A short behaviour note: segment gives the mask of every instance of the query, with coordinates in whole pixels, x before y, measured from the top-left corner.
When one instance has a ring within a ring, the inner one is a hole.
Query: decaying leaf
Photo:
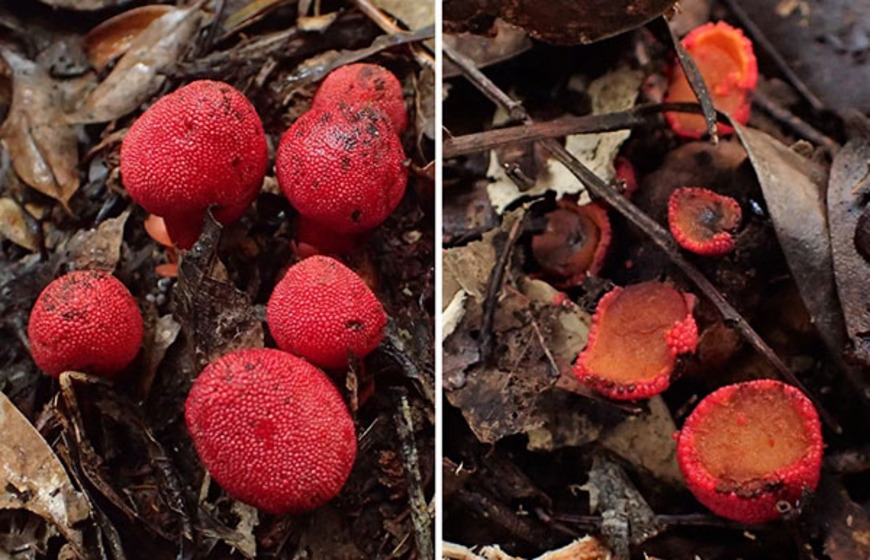
[[[532,188],[522,191],[506,174],[498,157],[494,153],[490,159],[490,168],[487,174],[492,180],[487,190],[493,206],[500,214],[521,197],[541,195],[547,192],[554,192],[558,198],[566,194],[584,193],[585,188],[581,182],[561,164],[552,159],[547,160],[546,167],[539,173]],[[592,102],[592,114],[602,114],[627,110],[634,107],[644,74],[627,66],[622,66],[596,79],[589,85],[588,92]],[[566,149],[606,182],[615,179],[614,161],[620,148],[632,131],[626,130],[602,133],[569,135],[566,139]],[[585,193],[580,200],[581,204],[590,201]]]
[[[640,26],[661,15],[675,4],[674,0],[587,0],[580,2],[573,0],[508,0],[500,2],[492,2],[488,0],[444,0],[444,18],[454,28],[468,26],[479,27],[481,19],[499,16],[507,21],[524,29],[537,38],[554,44],[573,45],[591,43]]]
[[[532,47],[532,43],[527,34],[520,29],[508,24],[501,20],[496,20],[493,26],[494,35],[492,37],[476,35],[468,33],[454,34],[444,34],[443,41],[459,52],[474,61],[476,67],[481,68],[510,59],[526,51]],[[444,59],[444,77],[448,78],[460,75],[460,70],[451,62]]]
[[[143,342],[143,359],[142,372],[139,378],[139,386],[141,390],[141,394],[147,396],[150,391],[156,373],[169,348],[175,341],[181,330],[181,326],[172,315],[167,314],[153,320],[153,326],[148,331],[151,336]]]
[[[824,552],[832,560],[849,560],[870,558],[870,517],[865,509],[853,501],[840,481],[823,473],[810,513],[810,523],[818,524],[825,533]]]
[[[683,478],[676,461],[676,442],[673,437],[677,429],[670,411],[661,396],[657,395],[647,402],[648,411],[638,415],[631,415],[615,427],[604,434],[599,440],[603,446],[639,468],[644,469],[663,482],[678,487],[684,485]]]
[[[593,458],[593,465],[589,475],[589,481],[584,487],[589,493],[590,509],[601,513],[602,520],[601,533],[614,553],[615,558],[628,558],[629,546],[642,543],[660,532],[661,528],[657,521],[653,511],[625,473],[616,463],[605,457],[598,455]]]
[[[506,436],[521,433],[529,434],[529,447],[538,450],[580,445],[596,440],[602,426],[581,411],[578,395],[554,387],[561,375],[570,375],[571,363],[584,344],[590,320],[580,309],[561,298],[556,290],[542,282],[521,277],[506,285],[498,299],[493,326],[497,357],[494,365],[479,364],[477,340],[473,333],[480,329],[488,282],[497,254],[495,245],[521,216],[522,210],[507,214],[501,229],[488,232],[481,241],[446,251],[444,259],[444,301],[451,301],[459,294],[464,300],[462,319],[445,343],[445,384],[447,400],[461,410],[479,441],[493,443]]]
[[[96,229],[84,230],[78,232],[70,239],[65,248],[68,261],[74,264],[74,268],[78,270],[100,270],[113,271],[120,259],[124,227],[131,211],[127,210],[117,217],[104,221]]]
[[[200,369],[216,358],[236,349],[264,347],[264,335],[262,321],[258,316],[248,295],[238,290],[228,279],[226,270],[216,253],[222,227],[208,214],[203,233],[197,243],[182,259],[179,267],[178,282],[174,290],[178,317],[182,324],[187,339],[193,341]]]
[[[858,189],[868,180],[870,155],[870,136],[855,136],[835,156],[831,170],[827,196],[830,236],[833,252],[833,262],[837,289],[845,318],[846,327],[855,355],[866,363],[870,363],[870,296],[867,283],[870,276],[870,264],[856,250],[854,239],[857,224],[866,204]]]
[[[0,440],[0,509],[27,509],[55,525],[79,555],[84,555],[82,535],[76,525],[87,519],[90,514],[90,506],[82,494],[76,490],[59,460],[43,438],[4,394],[0,391],[0,430],[4,435]]]
[[[74,129],[66,123],[62,110],[61,94],[57,85],[43,68],[3,47],[0,54],[13,72],[13,97],[8,117],[0,129],[0,135],[9,153],[13,167],[20,178],[28,185],[68,207],[68,202],[79,187],[77,140]]]
[[[17,202],[9,197],[0,198],[0,236],[4,237],[16,244],[31,251],[37,251],[39,248],[39,235],[29,227],[25,211]]]
[[[242,4],[239,9],[233,12],[227,17],[222,26],[224,31],[224,36],[227,36],[240,30],[264,18],[268,13],[284,4],[288,3],[288,0],[251,0]]]
[[[123,55],[131,47],[138,36],[144,31],[157,19],[169,12],[177,10],[171,5],[146,5],[126,11],[105,21],[90,31],[83,39],[83,45],[88,58],[95,69],[100,72],[114,60]]]
[[[90,93],[76,113],[69,117],[70,122],[87,123],[105,122],[119,118],[135,110],[150,98],[161,86],[165,79],[160,73],[165,67],[176,62],[190,45],[190,41],[199,28],[202,15],[198,6],[187,9],[170,11],[156,19],[132,41],[127,51],[120,59],[110,74]]]
[[[430,139],[434,140],[435,136],[436,118],[435,109],[436,97],[435,76],[434,69],[428,67],[424,67],[421,72],[415,89],[416,95],[415,97],[417,129],[420,133]]]
[[[733,123],[756,172],[777,237],[802,298],[821,337],[836,356],[842,351],[846,337],[834,280],[833,260],[824,198],[827,175],[824,169],[810,161],[763,132]]]
[[[214,505],[203,499],[198,506],[207,514],[204,519],[203,535],[210,538],[218,539],[237,550],[246,558],[252,559],[257,557],[257,546],[253,531],[259,522],[259,514],[257,509],[253,507],[234,500],[231,507],[233,515],[238,521],[235,527],[228,527],[219,523],[215,520],[218,513]],[[210,476],[206,482],[211,483]]]

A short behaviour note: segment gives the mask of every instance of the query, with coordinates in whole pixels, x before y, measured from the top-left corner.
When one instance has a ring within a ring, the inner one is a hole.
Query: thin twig
[[[703,114],[703,110],[698,103],[676,102],[639,105],[625,111],[596,115],[574,116],[564,116],[549,121],[528,123],[455,137],[445,139],[443,145],[443,155],[445,159],[462,155],[494,149],[507,144],[536,141],[548,138],[557,138],[572,134],[609,132],[634,128],[647,123],[649,116],[666,112],[680,112]],[[727,123],[727,117],[722,113],[717,112],[717,119]]]
[[[717,113],[705,81],[693,59],[667,22],[664,17],[660,17],[651,24],[655,27],[659,27],[669,37],[677,56],[678,61],[684,72],[689,84],[700,104],[711,143],[716,145],[719,139],[718,134]]]
[[[364,14],[368,17],[387,34],[391,34],[407,32],[399,27],[394,20],[389,17],[369,0],[352,0],[354,5]],[[424,67],[434,68],[435,62],[434,57],[425,49],[420,45],[411,45],[411,50],[419,64]]]
[[[817,111],[822,111],[825,107],[823,103],[796,74],[774,45],[769,41],[764,33],[735,0],[722,0],[726,6],[737,19],[742,27],[752,36],[755,44],[759,45],[772,60],[779,70],[791,84],[806,100]]]
[[[832,139],[816,129],[777,103],[771,98],[761,91],[757,90],[754,94],[753,103],[759,107],[782,124],[805,139],[822,147],[832,155],[840,149],[840,145]]]
[[[488,364],[490,360],[494,338],[493,330],[495,311],[497,307],[498,297],[501,292],[507,268],[513,248],[522,230],[521,226],[524,220],[525,211],[514,222],[489,278],[483,305],[483,318],[481,327],[480,350],[481,361]]]
[[[746,341],[770,362],[781,377],[804,392],[814,403],[823,421],[838,434],[843,430],[817,398],[809,392],[775,353],[741,315],[721,294],[703,274],[683,256],[673,238],[665,229],[617,192],[579,161],[555,139],[540,140],[541,146],[555,159],[564,165],[584,184],[593,195],[603,200],[643,232],[666,253],[670,259],[710,302],[718,309],[726,324],[738,331]],[[491,99],[507,100],[503,107],[527,123],[532,123],[531,119],[520,104],[512,100],[479,70],[470,59],[459,53],[448,44],[442,44],[445,57],[458,66],[473,85]]]
[[[419,459],[414,434],[413,422],[407,392],[404,388],[393,388],[392,393],[397,409],[394,414],[394,418],[401,446],[404,467],[408,489],[408,497],[418,557],[423,558],[434,558],[432,526],[432,518],[424,495],[422,478],[419,467]]]

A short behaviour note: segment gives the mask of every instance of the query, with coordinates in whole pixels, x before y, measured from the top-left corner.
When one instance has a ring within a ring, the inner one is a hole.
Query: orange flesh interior
[[[737,226],[737,216],[725,205],[717,201],[713,201],[692,193],[678,194],[678,201],[676,219],[679,229],[687,234],[690,239],[703,242],[709,240],[718,233],[731,230]]]
[[[695,442],[702,465],[716,479],[743,483],[764,478],[774,471],[791,465],[798,461],[808,450],[809,444],[801,415],[782,390],[760,390],[755,387],[740,387],[727,402],[712,409],[699,425],[695,438]]]
[[[547,269],[566,277],[586,271],[592,266],[600,240],[601,231],[590,215],[578,207],[577,211],[558,209],[547,215],[548,224],[545,232],[534,237],[532,241],[532,248],[535,258]]]
[[[673,360],[665,339],[665,334],[677,322],[685,319],[689,312],[684,299],[675,289],[657,282],[649,282],[626,287],[606,308],[597,326],[597,334],[586,364],[595,375],[623,385],[652,380],[672,364]]]
[[[688,49],[707,85],[715,107],[719,110],[732,115],[745,103],[745,89],[739,86],[749,71],[749,62],[744,49],[744,39],[732,32],[714,28],[698,37]],[[697,102],[697,97],[689,84],[681,67],[677,66],[674,71],[665,102]],[[681,127],[688,130],[706,131],[706,126],[702,115],[684,114],[671,114],[678,119]]]

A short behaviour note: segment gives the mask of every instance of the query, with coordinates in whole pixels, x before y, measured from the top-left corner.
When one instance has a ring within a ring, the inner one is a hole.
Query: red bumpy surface
[[[386,314],[379,300],[358,275],[335,259],[320,255],[310,257],[289,268],[275,288],[267,305],[266,317],[270,332],[281,349],[303,357],[322,368],[346,368],[350,354],[362,358],[376,348],[382,340],[386,323]]]
[[[764,379],[729,385],[716,390],[701,401],[687,419],[679,435],[677,451],[678,462],[688,487],[698,501],[720,516],[743,523],[760,523],[775,520],[782,516],[776,505],[781,501],[793,506],[801,500],[804,489],[814,491],[819,481],[823,452],[823,443],[820,423],[817,412],[809,399],[796,388],[774,380]],[[716,407],[725,406],[738,392],[748,390],[782,392],[798,412],[803,420],[808,450],[798,461],[768,474],[758,486],[762,488],[745,496],[732,489],[723,488],[723,482],[710,474],[701,461],[696,442],[700,426],[705,417]]]
[[[400,141],[384,114],[373,105],[350,105],[339,103],[310,110],[292,124],[281,139],[276,158],[276,175],[282,191],[299,213],[329,229],[342,233],[360,233],[372,230],[384,221],[399,204],[404,194],[407,181],[407,168],[403,165],[404,155]]]
[[[51,282],[40,294],[30,314],[28,333],[33,359],[44,372],[52,376],[71,370],[112,378],[131,363],[138,353],[143,338],[143,323],[137,303],[125,286],[110,273],[97,271],[76,271],[67,274]]]
[[[358,63],[340,67],[330,73],[323,81],[312,102],[312,108],[324,107],[341,102],[349,104],[362,103],[371,103],[379,107],[389,118],[395,130],[400,134],[407,127],[408,119],[403,97],[402,87],[396,76],[383,67],[375,64]]]
[[[185,418],[198,455],[211,475],[230,496],[270,513],[277,514],[305,512],[322,505],[338,494],[348,477],[356,457],[356,437],[353,422],[339,393],[325,374],[302,359],[275,349],[247,349],[229,353],[209,364],[195,381],[186,401]]]
[[[257,195],[265,175],[268,158],[266,140],[262,124],[253,106],[241,93],[226,83],[202,80],[191,83],[161,98],[138,118],[125,136],[121,149],[121,171],[123,183],[133,199],[149,212],[164,218],[171,237],[182,248],[190,248],[201,234],[206,208],[213,206],[216,219],[226,225],[238,220]]]

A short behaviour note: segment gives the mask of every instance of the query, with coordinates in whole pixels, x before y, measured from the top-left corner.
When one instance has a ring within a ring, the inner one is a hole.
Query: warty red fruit
[[[335,497],[346,482],[355,460],[357,446],[354,424],[340,394],[325,374],[304,360],[279,350],[258,348],[234,351],[215,360],[207,366],[195,381],[186,401],[185,418],[198,455],[213,478],[230,496],[272,514],[299,513],[316,508]]]
[[[107,271],[75,271],[59,277],[46,286],[36,301],[29,317],[28,332],[32,357],[38,366],[47,374],[55,377],[65,371],[79,371],[112,379],[132,362],[138,353],[143,337],[143,321],[135,300],[125,286]]]
[[[138,118],[124,138],[121,149],[121,172],[123,184],[134,200],[149,212],[163,218],[171,238],[182,249],[190,248],[201,234],[206,209],[213,206],[215,218],[225,226],[240,218],[257,195],[264,178],[268,159],[266,140],[262,124],[253,106],[242,93],[225,83],[203,80],[193,82],[161,98]]]

